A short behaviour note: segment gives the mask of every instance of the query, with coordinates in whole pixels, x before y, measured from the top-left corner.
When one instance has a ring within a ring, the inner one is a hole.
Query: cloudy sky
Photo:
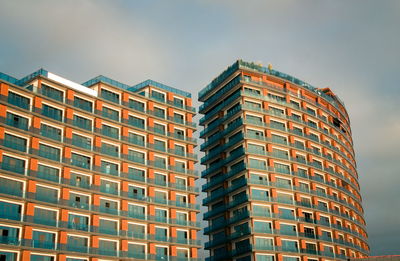
[[[319,87],[331,87],[346,104],[351,120],[363,197],[372,255],[400,254],[400,118],[399,113],[400,87],[398,81],[400,74],[400,1],[373,0],[343,1],[323,0],[281,1],[251,0],[168,0],[127,1],[117,0],[61,0],[0,0],[0,71],[17,77],[21,77],[41,67],[74,81],[81,82],[101,74],[128,84],[134,84],[149,78],[193,93],[196,100],[198,91],[229,65],[239,58],[266,64],[271,63],[275,69],[288,73]]]

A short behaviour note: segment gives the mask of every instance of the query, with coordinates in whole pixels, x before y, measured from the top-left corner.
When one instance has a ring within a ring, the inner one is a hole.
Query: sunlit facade
[[[198,176],[193,166],[197,160],[194,151],[196,140],[192,137],[197,126],[191,121],[195,113],[190,94],[150,80],[134,86],[129,86],[102,76],[97,77],[82,84],[78,84],[44,70],[40,70],[19,80],[0,72],[0,261],[30,260],[45,261],[156,260],[197,260],[197,254],[200,244],[195,235],[200,230],[196,215],[200,210],[195,198],[200,193],[194,184]]]
[[[199,93],[199,100],[203,103],[198,111],[204,115],[199,123],[205,127],[199,136],[204,139],[200,149],[206,153],[201,162],[206,168],[201,174],[207,181],[202,189],[208,194],[202,203],[209,208],[204,217],[209,223],[204,232],[210,238],[204,247],[211,252],[208,260],[306,261],[345,260],[350,257],[365,257],[369,250],[353,147],[349,117],[343,104],[330,89],[319,89],[281,72],[239,60],[221,74]]]

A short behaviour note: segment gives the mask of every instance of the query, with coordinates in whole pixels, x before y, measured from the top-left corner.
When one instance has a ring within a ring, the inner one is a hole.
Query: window
[[[138,128],[145,129],[145,120],[134,116],[129,116],[128,120],[128,124]]]
[[[166,127],[164,125],[155,123],[154,126],[154,132],[162,135],[165,135],[166,131],[165,132]]]
[[[256,95],[260,95],[261,93],[261,91],[259,90],[245,87],[245,89],[244,87],[245,93]],[[251,77],[249,76],[245,76],[245,80],[247,81],[251,81]]]
[[[183,130],[178,129],[174,129],[174,134],[175,138],[182,139],[184,139],[185,133]]]
[[[167,176],[162,174],[157,173],[153,174],[155,175],[155,184],[163,186],[166,186],[167,184]]]
[[[81,154],[72,153],[71,158],[71,163],[72,165],[87,169],[90,169],[91,162],[91,158],[87,156],[79,155]]]
[[[21,216],[22,206],[18,204],[8,202],[0,201],[0,209],[2,209],[2,211],[0,211],[0,218],[5,219],[21,221]]]
[[[265,190],[255,189],[254,188],[250,191],[252,192],[252,196],[254,199],[263,200],[269,200],[269,192]]]
[[[165,94],[152,90],[151,95],[151,97],[159,101],[164,102],[165,102]]]
[[[128,196],[135,199],[144,200],[146,196],[144,188],[132,185],[130,185],[129,188]]]
[[[145,181],[145,171],[143,170],[138,169],[134,168],[128,168],[128,178],[133,180],[144,181]]]
[[[141,135],[133,133],[129,133],[128,136],[128,140],[131,144],[132,143],[136,145],[143,146],[145,145],[145,137]]]
[[[118,195],[118,183],[107,180],[101,179],[100,188],[100,192],[108,193],[109,194]]]
[[[50,126],[45,124],[41,124],[40,136],[41,135],[50,138],[57,141],[61,141],[62,136],[62,132],[61,129]]]
[[[99,226],[99,232],[102,233],[114,235],[117,235],[118,233],[118,224],[117,222],[112,220],[100,219]]]
[[[260,145],[250,144],[246,145],[248,146],[248,151],[251,153],[264,155],[265,153],[265,147]]]
[[[177,123],[184,124],[184,116],[180,114],[176,113],[174,113],[174,117],[173,121]]]
[[[115,241],[111,241],[100,239],[99,240],[99,246],[98,251],[99,249],[99,254],[103,255],[112,256],[116,256],[117,254],[117,242]]]
[[[299,251],[298,246],[298,242],[296,241],[282,240],[282,250],[285,251],[293,252],[297,252]]]
[[[26,152],[27,142],[28,141],[24,138],[23,138],[13,135],[6,133],[5,133],[3,142],[3,146],[16,150],[23,152]]]
[[[294,225],[284,224],[280,224],[280,233],[286,235],[295,236],[297,235],[296,226]]]
[[[168,230],[165,228],[156,227],[156,232],[155,234],[156,240],[161,241],[166,241],[168,236]]]
[[[52,160],[56,161],[60,161],[60,157],[61,151],[60,149],[56,148],[43,144],[39,144],[39,156]]]
[[[245,103],[246,107],[258,110],[262,108],[262,105],[261,104],[249,101],[246,100]]]
[[[74,115],[73,118],[73,125],[86,130],[92,131],[92,120],[76,115]]]
[[[167,260],[168,258],[168,248],[166,247],[160,247],[156,246],[156,255],[155,259],[158,260]]]
[[[59,169],[48,166],[42,165],[39,164],[38,166],[37,177],[43,179],[55,182],[58,182],[59,180],[59,175],[60,171]]]
[[[88,231],[89,225],[89,219],[87,216],[83,216],[75,214],[69,214],[68,217],[68,228],[79,230]]]
[[[266,162],[263,160],[254,159],[250,158],[249,160],[249,164],[251,168],[262,169],[266,169]]]
[[[254,228],[255,232],[260,233],[272,233],[272,224],[269,222],[258,221],[254,221]]]
[[[285,123],[278,122],[273,120],[270,121],[270,126],[273,128],[285,131],[286,129]]]
[[[274,165],[276,172],[290,174],[290,166],[284,164],[276,163],[275,161]]]
[[[291,220],[295,219],[295,215],[294,210],[290,209],[282,208],[278,208],[279,212],[281,218],[286,219],[291,219]]]
[[[103,116],[108,118],[112,120],[119,121],[119,111],[114,110],[110,108],[106,107],[103,106],[102,110],[102,114]]]
[[[165,158],[157,157],[156,155],[154,162],[154,163],[156,167],[166,169],[166,160]]]
[[[0,237],[2,240],[2,244],[7,244],[14,245],[18,244],[20,230],[21,229],[12,227],[4,226],[0,225]],[[0,250],[0,260],[2,260],[1,257],[2,252]]]
[[[15,158],[10,156],[4,155],[1,163],[1,167],[4,171],[5,170],[20,174],[24,174],[25,172],[25,160]]]
[[[145,245],[137,244],[129,244],[128,242],[128,257],[138,259],[146,259],[146,249]]]
[[[291,182],[292,184],[291,180],[287,179],[279,178],[277,176],[276,181],[276,185],[279,187],[287,188],[291,188]]]
[[[62,121],[62,110],[58,109],[48,105],[44,104],[42,106],[42,115],[58,121]]]
[[[55,247],[55,233],[46,232],[42,231],[36,231],[34,230],[32,234],[32,246],[35,248],[54,249]]]
[[[283,144],[286,145],[287,143],[287,138],[282,136],[272,134],[272,141],[275,143]]]
[[[0,193],[10,195],[18,196],[22,196],[23,194],[23,184],[22,182],[6,178],[0,177]],[[1,237],[1,233],[0,235]]]
[[[119,103],[119,100],[120,96],[119,98],[120,95],[116,93],[109,91],[105,89],[101,89],[101,97],[105,99],[106,100],[116,103]]]
[[[261,125],[263,121],[261,117],[254,116],[252,115],[247,115],[246,113],[246,121],[247,121],[253,124],[260,125]]]
[[[116,139],[119,139],[119,129],[115,127],[112,127],[108,125],[104,125],[104,123],[102,126],[101,133],[106,136]]]
[[[283,97],[269,93],[268,92],[268,97],[271,99],[275,100],[279,102],[286,102],[286,98],[284,97]]]
[[[72,145],[86,149],[91,150],[92,146],[91,142],[92,140],[88,137],[87,137],[73,133],[72,136]]]
[[[101,153],[111,156],[118,157],[119,155],[119,148],[118,146],[106,143],[103,142],[101,145]]]
[[[256,261],[274,261],[274,256],[272,255],[266,255],[260,254],[256,254]]]
[[[112,201],[104,199],[100,199],[100,211],[105,213],[114,214],[118,214],[118,206],[117,202]]]
[[[51,188],[38,185],[36,187],[35,199],[37,200],[55,204],[58,202],[58,190]]]
[[[184,146],[176,145],[175,143],[175,153],[176,155],[185,156],[185,148]]]
[[[257,184],[259,184],[268,185],[269,181],[268,183],[268,176],[265,175],[251,174],[251,182]]]
[[[8,103],[24,109],[29,110],[30,108],[30,99],[22,96],[23,95],[21,95],[11,92],[8,93],[8,98],[7,98]]]
[[[167,196],[166,192],[159,191],[155,191],[155,202],[163,204],[167,203]]]
[[[161,118],[165,118],[165,110],[160,108],[154,107],[154,115],[157,117]]]
[[[129,204],[128,207],[128,216],[134,218],[144,219],[146,215],[145,208],[145,207],[137,205],[133,205]]]
[[[64,98],[64,95],[62,91],[56,89],[44,84],[42,84],[41,87],[41,94],[43,94],[43,95],[58,101],[63,102]]]
[[[130,99],[129,102],[129,108],[143,112],[144,112],[145,108],[145,107],[144,103],[134,100]]]
[[[8,112],[7,113],[6,124],[13,127],[27,131],[28,129],[28,119],[24,117]]]
[[[183,244],[187,244],[188,238],[188,231],[177,230],[177,239],[178,243]]]
[[[269,217],[271,215],[271,211],[269,206],[255,205],[253,205],[253,211],[256,216]]]
[[[81,109],[86,111],[91,112],[93,111],[93,103],[89,101],[78,97],[74,97],[74,106]]]
[[[129,150],[128,153],[128,160],[139,163],[144,164],[145,164],[145,153],[140,152],[132,150]]]
[[[34,210],[34,215],[33,220],[34,218],[34,223],[46,225],[51,226],[56,226],[57,222],[57,212],[52,210],[39,208],[36,207]]]
[[[87,252],[88,248],[88,238],[80,236],[76,236],[68,235],[67,242],[67,249],[68,251],[81,252]]]
[[[184,101],[183,100],[176,97],[174,97],[173,101],[173,105],[180,108],[183,108],[184,104]]]
[[[166,142],[159,140],[155,140],[154,143],[154,148],[157,150],[165,152],[166,150]]]
[[[273,250],[273,239],[269,238],[264,238],[256,237],[255,240],[256,248],[262,250]]]
[[[186,166],[185,162],[177,161],[175,161],[175,170],[178,172],[185,173],[186,171]]]
[[[145,230],[146,232],[145,225],[136,224],[128,223],[128,236],[135,238],[143,239],[146,237]]]
[[[35,254],[31,254],[30,257],[30,261],[55,261],[55,257],[51,256],[43,255]]]
[[[101,172],[108,174],[109,174],[113,175],[118,176],[119,171],[119,167],[118,164],[113,163],[104,161],[101,161]]]

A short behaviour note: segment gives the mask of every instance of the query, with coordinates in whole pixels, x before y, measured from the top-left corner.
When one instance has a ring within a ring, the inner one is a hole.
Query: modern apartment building
[[[196,140],[192,137],[197,126],[191,121],[195,113],[190,94],[150,80],[134,86],[129,86],[102,76],[90,80],[80,85],[42,69],[19,80],[0,72],[0,261],[89,261],[112,260],[197,260],[197,253],[200,246],[195,234],[200,230],[196,215],[200,210],[195,200],[200,191],[194,186],[198,175],[194,169]]]
[[[205,140],[200,149],[206,153],[200,162],[207,167],[201,174],[207,181],[202,189],[208,194],[202,203],[209,208],[204,217],[210,225],[204,231],[210,238],[204,247],[211,252],[208,260],[307,261],[344,260],[350,257],[363,257],[368,255],[369,249],[357,174],[349,118],[343,103],[329,88],[319,89],[289,75],[251,63],[239,60],[222,73],[199,93],[199,100],[203,103],[199,110],[204,116],[199,123],[205,127],[199,136]]]

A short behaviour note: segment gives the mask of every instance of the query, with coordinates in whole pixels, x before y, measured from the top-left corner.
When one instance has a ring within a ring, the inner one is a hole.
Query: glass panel
[[[53,139],[59,141],[61,141],[62,136],[61,133],[62,133],[61,129],[56,128],[48,125],[42,124],[41,125],[40,135]]]
[[[7,113],[6,124],[13,127],[24,130],[28,130],[28,119],[18,115],[8,112]]]
[[[30,106],[30,100],[27,98],[15,93],[11,92],[9,92],[8,95],[8,103],[16,106],[21,108],[29,110]]]
[[[93,103],[84,99],[82,99],[78,97],[74,97],[74,106],[81,109],[86,111],[91,112],[93,111]]]
[[[61,91],[46,85],[42,84],[41,87],[41,93],[46,96],[50,98],[54,99],[58,101],[63,102],[63,92]]]
[[[4,135],[3,146],[16,150],[24,152],[26,152],[27,142],[27,140],[23,138],[13,135],[7,133]]]
[[[50,118],[58,121],[62,121],[62,110],[49,106],[45,104],[43,104],[42,109],[42,115],[43,115]]]

